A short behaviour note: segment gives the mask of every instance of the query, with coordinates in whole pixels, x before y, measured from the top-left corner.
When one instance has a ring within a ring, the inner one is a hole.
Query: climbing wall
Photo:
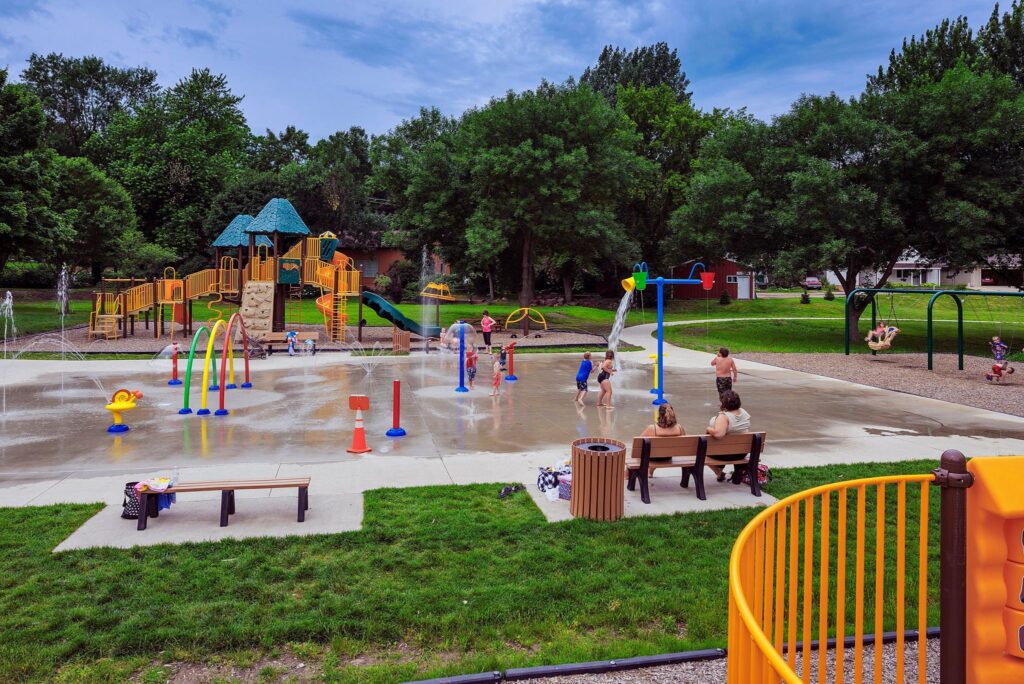
[[[243,317],[247,331],[250,337],[257,340],[263,340],[272,329],[272,321],[275,287],[273,281],[249,281],[245,284],[243,292],[240,311]]]

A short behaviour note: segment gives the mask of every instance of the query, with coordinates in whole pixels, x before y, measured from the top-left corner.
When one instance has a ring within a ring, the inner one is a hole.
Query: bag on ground
[[[125,519],[138,519],[140,514],[140,506],[138,497],[136,496],[135,487],[138,482],[127,482],[124,488],[124,496],[121,517]]]

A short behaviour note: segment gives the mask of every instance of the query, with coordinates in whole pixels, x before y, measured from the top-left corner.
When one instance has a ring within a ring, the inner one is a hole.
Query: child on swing
[[[879,321],[876,327],[871,331],[865,339],[866,342],[882,342],[886,336],[888,331],[888,325],[883,321]]]
[[[985,375],[986,379],[990,382],[994,381],[998,383],[1002,381],[1003,377],[1012,374],[1015,370],[1008,362],[1005,357],[1009,350],[1009,347],[998,335],[991,338],[990,346],[995,359],[991,367],[991,372]]]

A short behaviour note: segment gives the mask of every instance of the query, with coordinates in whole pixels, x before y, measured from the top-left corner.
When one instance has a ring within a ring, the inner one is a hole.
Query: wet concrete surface
[[[89,362],[76,363],[65,372],[47,370],[31,380],[6,386],[6,414],[0,420],[0,487],[25,486],[34,481],[85,473],[143,471],[205,465],[349,462],[367,457],[347,454],[355,416],[347,407],[349,394],[369,394],[372,408],[365,415],[367,435],[375,459],[519,455],[540,452],[561,453],[577,437],[604,436],[627,441],[653,420],[650,367],[627,366],[613,379],[615,411],[596,408],[596,380],[584,409],[573,403],[577,355],[523,355],[516,359],[517,383],[502,382],[502,396],[489,398],[489,376],[483,365],[476,390],[457,394],[458,366],[453,355],[379,360],[370,373],[350,359],[307,357],[252,362],[253,390],[234,389],[225,393],[229,416],[177,415],[182,403],[182,387],[167,387],[169,362],[127,362],[122,372],[107,365],[93,372]],[[793,372],[752,369],[742,374],[736,388],[753,418],[754,428],[768,431],[766,457],[784,460],[787,453],[824,456],[827,462],[840,450],[846,461],[889,460],[920,437],[928,446],[952,439],[975,444],[997,441],[1009,450],[1024,450],[1024,421],[1009,416]],[[701,432],[718,407],[711,368],[666,368],[666,388],[687,433]],[[125,418],[132,430],[116,437],[105,432],[111,417],[102,407],[117,387],[141,390],[145,396]],[[383,437],[391,422],[392,379],[402,380],[402,425],[409,435],[398,440]],[[201,376],[195,373],[191,406],[199,408]],[[218,393],[207,396],[211,410],[217,407]]]

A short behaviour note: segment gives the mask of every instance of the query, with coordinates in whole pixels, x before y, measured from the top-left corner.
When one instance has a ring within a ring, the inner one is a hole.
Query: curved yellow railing
[[[869,608],[873,621],[868,632],[880,636],[887,629],[896,632],[895,659],[889,667],[896,681],[905,682],[904,643],[908,608],[916,611],[918,635],[926,633],[928,613],[929,488],[935,477],[930,474],[866,478],[821,486],[795,494],[759,512],[741,532],[732,550],[729,573],[728,683],[779,682],[794,683],[816,681],[847,682],[844,662],[845,638],[853,634],[853,670],[848,681],[882,681],[883,659],[868,655],[874,673],[865,673],[865,623]],[[916,543],[909,546],[912,555],[916,552],[916,564],[908,565],[908,488],[919,512],[909,522],[918,529]],[[927,653],[923,637],[918,643],[916,681],[927,682]],[[822,647],[813,656],[812,641],[822,644],[835,637],[834,652]],[[895,554],[895,570],[886,572],[886,553]],[[908,582],[916,591],[916,600],[907,604]],[[855,518],[850,526],[849,514],[851,491]],[[887,489],[895,489],[895,498],[886,499]]]

